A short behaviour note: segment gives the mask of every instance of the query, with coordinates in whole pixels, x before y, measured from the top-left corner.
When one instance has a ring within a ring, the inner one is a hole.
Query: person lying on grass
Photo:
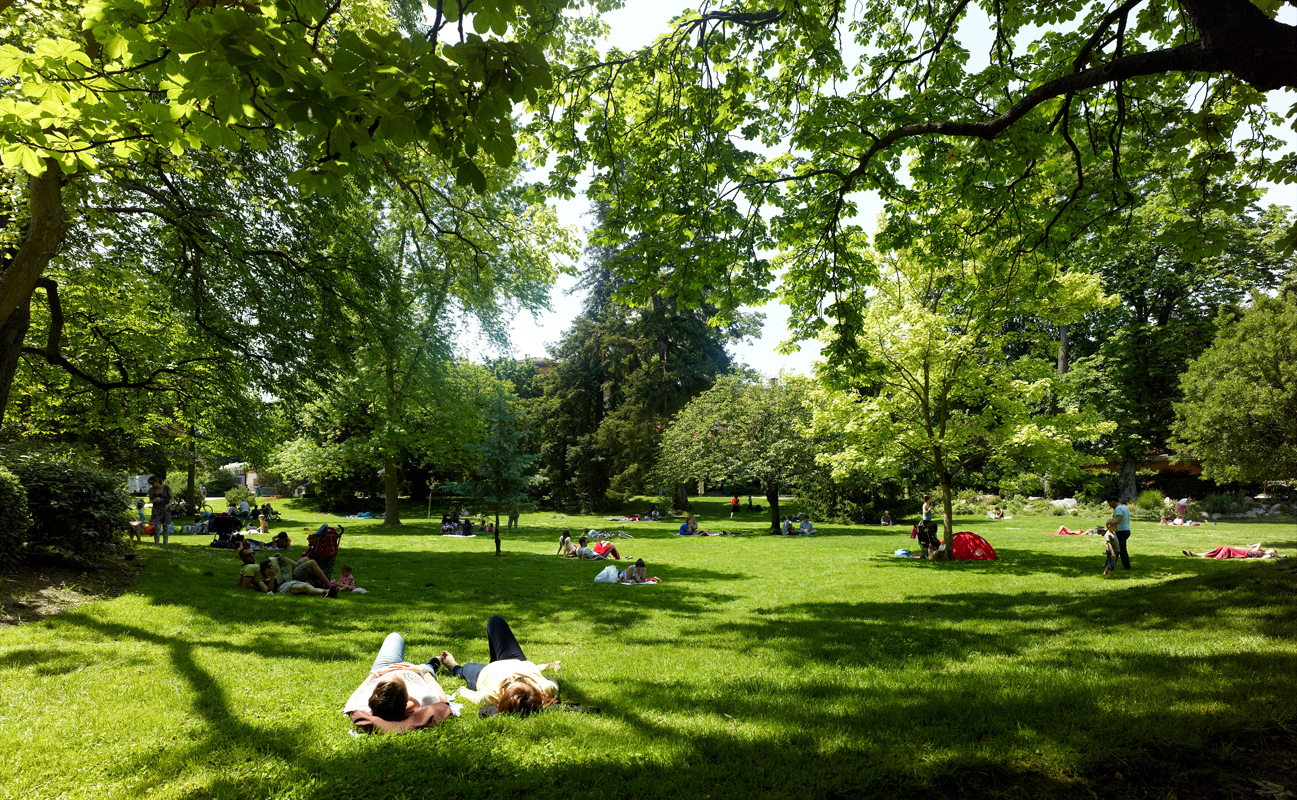
[[[588,538],[584,534],[578,541],[578,547],[568,553],[566,557],[573,557],[583,560],[604,560],[609,557],[620,560],[621,556],[615,545],[609,542],[601,542],[596,544],[592,550],[588,545]]]
[[[257,565],[244,566],[240,579],[240,587],[264,593],[293,594],[308,594],[318,596],[337,597],[338,592],[336,588],[324,589],[314,586],[308,582],[290,578],[282,581],[278,581],[279,569],[273,561],[268,559]]]
[[[277,581],[277,586],[282,587],[283,583],[290,581],[306,583],[318,589],[327,590],[332,587],[332,581],[317,562],[304,556],[300,559],[295,560],[285,553],[275,553],[270,558],[281,574],[281,579]]]
[[[443,650],[440,655],[441,664],[450,669],[453,675],[464,679],[466,686],[456,692],[459,697],[476,705],[493,705],[501,713],[517,713],[524,716],[558,703],[559,686],[541,673],[546,670],[557,670],[562,664],[557,661],[539,666],[527,659],[505,620],[499,616],[492,616],[486,625],[490,659],[487,664],[471,663],[460,665],[449,651]]]
[[[390,633],[385,639],[373,663],[368,677],[349,697],[342,710],[356,726],[367,732],[398,733],[439,724],[452,715],[449,699],[435,677],[442,659],[435,657],[425,664],[414,665],[404,661],[406,644],[398,633]]]
[[[1275,548],[1263,549],[1263,544],[1259,542],[1245,547],[1219,546],[1209,551],[1199,554],[1186,550],[1182,550],[1183,555],[1195,557],[1214,559],[1270,559],[1279,557]]]

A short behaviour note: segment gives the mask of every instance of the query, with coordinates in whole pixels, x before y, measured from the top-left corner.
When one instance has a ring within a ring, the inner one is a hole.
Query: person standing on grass
[[[740,500],[736,493],[731,500],[731,509],[730,518],[733,519],[736,515],[740,514]]]
[[[1176,515],[1188,519],[1188,513],[1192,500],[1191,496],[1187,496],[1180,499],[1176,505]]]
[[[519,714],[524,717],[558,702],[559,688],[557,684],[543,675],[544,670],[557,670],[562,664],[557,661],[540,666],[527,659],[505,620],[499,616],[492,616],[486,625],[490,659],[487,664],[471,663],[459,665],[450,652],[444,649],[440,655],[441,663],[467,684],[455,694],[471,704],[495,706],[498,712]]]
[[[164,484],[162,480],[156,476],[152,476],[147,480],[150,487],[149,498],[151,505],[151,523],[154,527],[153,539],[156,545],[159,541],[159,532],[161,533],[163,545],[169,543],[169,533],[171,522],[170,506],[172,499],[172,493],[170,487]]]
[[[390,633],[385,639],[373,663],[368,677],[349,697],[342,710],[356,726],[367,732],[399,733],[419,728],[436,726],[453,715],[449,699],[435,677],[442,660],[438,656],[423,664],[411,664],[404,661],[405,645],[403,638],[398,633]]]
[[[1127,541],[1131,534],[1130,524],[1131,518],[1131,513],[1128,507],[1120,501],[1116,495],[1110,495],[1107,499],[1107,503],[1113,510],[1113,516],[1108,522],[1109,529],[1113,531],[1118,539],[1120,559],[1125,570],[1130,570],[1130,565],[1127,546]]]

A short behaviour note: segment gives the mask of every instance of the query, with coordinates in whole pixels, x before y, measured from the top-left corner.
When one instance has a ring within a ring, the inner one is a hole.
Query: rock
[[[1044,497],[1036,496],[1030,496],[1026,499],[1030,502],[1031,501],[1037,501],[1046,499]]]
[[[1276,514],[1280,512],[1282,507],[1282,503],[1277,503],[1271,506],[1268,513],[1272,514]]]
[[[1248,510],[1244,516],[1244,517],[1249,518],[1257,518],[1259,513],[1255,510]]]
[[[1173,498],[1169,497],[1164,497],[1164,507],[1169,508],[1173,507],[1176,502]]]
[[[1000,496],[991,494],[981,496],[981,502],[991,504],[998,504],[1000,501]]]
[[[1077,507],[1077,501],[1073,498],[1066,498],[1064,499],[1058,499],[1050,501],[1052,506],[1056,508],[1072,509]]]
[[[1218,520],[1222,518],[1222,514],[1218,513],[1213,513],[1209,515],[1212,520]]]
[[[1244,504],[1249,506],[1253,504],[1253,498],[1244,496],[1243,501]]]

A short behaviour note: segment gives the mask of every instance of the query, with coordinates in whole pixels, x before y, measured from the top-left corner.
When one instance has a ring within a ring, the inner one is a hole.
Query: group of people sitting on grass
[[[781,535],[810,535],[818,532],[813,525],[809,516],[803,515],[787,516],[782,518],[782,522],[778,533]]]
[[[528,660],[506,621],[501,616],[492,616],[487,624],[488,661],[461,663],[445,648],[426,662],[416,664],[405,661],[405,642],[398,633],[389,633],[372,664],[369,675],[347,700],[342,710],[359,729],[372,733],[397,733],[438,725],[459,712],[452,702],[455,697],[480,707],[479,716],[509,713],[524,717],[559,705],[559,686],[543,672],[560,669],[560,661],[539,665]],[[461,679],[465,685],[448,695],[438,680],[439,676]],[[594,711],[566,704],[573,710]]]
[[[294,559],[286,553],[290,540],[286,533],[281,531],[272,542],[277,546],[263,561],[257,563],[254,545],[261,545],[261,549],[271,550],[260,543],[235,534],[237,553],[242,565],[237,586],[264,593],[320,595],[335,598],[340,591],[366,593],[364,589],[356,587],[351,564],[342,564],[339,580],[333,580],[331,576],[344,530],[341,526],[335,529],[324,523],[312,534],[307,537],[308,546],[301,559]]]
[[[609,558],[620,560],[622,557],[615,545],[607,541],[596,542],[593,546],[589,546],[590,536],[590,529],[586,528],[579,538],[577,546],[573,546],[569,529],[565,529],[561,535],[557,554],[569,558],[576,558],[580,560],[605,560]]]

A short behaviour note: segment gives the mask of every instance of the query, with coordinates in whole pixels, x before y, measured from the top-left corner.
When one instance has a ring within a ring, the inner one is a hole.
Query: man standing
[[[1127,547],[1127,541],[1131,535],[1130,524],[1131,514],[1126,504],[1121,503],[1116,495],[1107,497],[1107,502],[1113,510],[1113,517],[1109,521],[1109,527],[1116,535],[1119,545],[1119,554],[1124,569],[1129,570],[1130,564]]]

